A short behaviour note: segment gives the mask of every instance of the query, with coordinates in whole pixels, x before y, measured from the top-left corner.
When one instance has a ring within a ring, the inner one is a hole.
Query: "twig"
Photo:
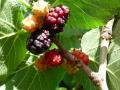
[[[114,19],[110,20],[102,29],[101,40],[100,55],[100,64],[98,73],[100,81],[100,90],[108,90],[108,88],[106,80],[106,72],[107,60],[108,48],[110,41],[112,37],[111,34],[112,36],[112,29],[114,21]]]
[[[64,48],[60,41],[55,37],[53,39],[53,42],[57,45],[60,50],[60,51],[64,58],[67,58],[65,59],[70,60],[74,62],[78,68],[82,68],[83,70],[88,76],[91,80],[93,80],[94,83],[94,78],[96,78],[95,76],[96,76],[95,72],[94,72],[80,60],[79,60],[69,52],[66,50]],[[95,79],[95,80],[96,80],[97,79]]]

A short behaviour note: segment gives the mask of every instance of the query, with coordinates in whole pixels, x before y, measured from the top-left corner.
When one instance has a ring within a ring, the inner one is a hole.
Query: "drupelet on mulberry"
[[[65,24],[66,23],[69,16],[70,10],[69,12],[69,8],[63,5],[60,5],[54,8],[51,8],[48,15],[45,17],[45,24],[44,24],[48,29],[49,27],[50,33],[51,33],[55,34],[59,32],[62,32],[63,30],[63,28]]]
[[[51,36],[48,30],[47,30],[43,28],[40,30],[38,30],[32,33],[31,34],[27,41],[27,49],[32,53],[37,55],[38,54],[42,53],[46,50],[51,46]]]

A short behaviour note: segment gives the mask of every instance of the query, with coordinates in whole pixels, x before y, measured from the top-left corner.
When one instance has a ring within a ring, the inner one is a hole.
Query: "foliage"
[[[44,72],[39,72],[35,69],[33,64],[35,56],[30,54],[26,49],[26,40],[29,34],[29,33],[25,32],[21,27],[21,22],[28,12],[30,8],[25,7],[20,1],[23,1],[21,0],[0,0],[0,6],[1,4],[0,11],[0,84],[5,86],[7,90],[12,90],[15,88],[19,90],[65,90],[65,88],[59,87],[61,80],[64,81],[67,86],[70,87],[76,88],[76,85],[81,85],[83,88],[83,90],[97,90],[97,87],[95,87],[82,70],[78,70],[80,71],[74,75],[69,76],[69,78],[64,78],[66,77],[66,73],[64,69],[59,67],[54,69],[50,69]],[[98,69],[99,51],[99,44],[100,32],[99,28],[115,15],[119,16],[120,4],[120,0],[65,0],[49,0],[52,5],[51,6],[55,6],[59,4],[64,4],[70,7],[71,13],[69,20],[66,25],[64,29],[64,32],[60,33],[59,38],[62,42],[66,49],[70,50],[72,48],[81,48],[83,52],[87,53],[90,57],[91,62],[90,65],[91,68],[96,71]],[[120,41],[119,37],[120,31],[119,32],[120,26],[119,27],[120,21],[119,21],[115,27],[114,30],[113,38],[110,45],[109,50],[107,72],[108,76],[107,80],[109,85],[110,90],[120,90],[120,85],[119,87],[120,79],[119,80],[120,72],[120,54]],[[95,28],[97,29],[92,29]]]

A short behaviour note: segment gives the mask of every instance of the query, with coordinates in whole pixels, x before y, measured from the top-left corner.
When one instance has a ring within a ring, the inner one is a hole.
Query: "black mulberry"
[[[32,53],[37,55],[38,54],[42,53],[46,50],[51,46],[51,36],[48,30],[42,28],[41,30],[38,30],[32,33],[28,39],[27,44],[27,49]]]

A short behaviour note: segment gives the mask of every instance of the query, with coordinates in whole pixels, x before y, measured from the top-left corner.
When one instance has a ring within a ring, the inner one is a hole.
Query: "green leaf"
[[[80,43],[79,36],[77,37],[75,36],[67,37],[63,35],[59,35],[61,36],[59,38],[66,49],[69,50],[72,48],[80,48]]]
[[[18,89],[14,89],[13,86],[13,82],[12,81],[8,81],[5,85],[5,89],[3,90],[16,90]]]
[[[6,80],[7,74],[7,69],[6,65],[2,62],[0,62],[0,85]]]
[[[22,10],[23,6],[19,4],[21,3],[18,2],[18,0],[12,0],[11,2],[12,8],[11,6],[12,14],[12,21],[14,25],[15,26],[17,31],[20,30],[22,25],[21,24],[23,23],[21,23],[24,18],[24,16],[22,12],[24,12]]]
[[[23,60],[24,60],[24,59],[26,52],[26,40],[27,34],[19,30],[21,30],[21,24],[20,24],[22,19],[23,19],[22,11],[20,9],[20,5],[18,1],[16,0],[4,0],[6,1],[1,0],[0,3],[2,6],[0,8],[0,61],[4,61],[7,66],[8,70],[8,75],[14,71],[19,63]]]
[[[120,77],[119,79],[120,73],[120,20],[119,20],[115,27],[115,29],[113,31],[113,40],[112,40],[109,48],[109,52],[108,65],[108,73],[109,85],[109,89],[112,90],[119,90],[120,88],[119,84],[120,82]]]
[[[3,36],[8,36],[8,34],[10,34],[14,32],[15,31],[19,30],[19,28],[21,25],[21,21],[23,18],[22,11],[20,9],[20,5],[17,0],[7,0],[3,2],[1,2],[1,5],[3,5],[0,9],[0,27],[1,25],[0,30],[0,38]]]
[[[31,66],[25,69],[20,71],[21,72],[16,73],[15,77],[12,79],[14,82],[14,83],[19,90],[44,90],[42,89],[47,90],[55,90],[59,83],[63,77],[64,73],[64,70],[60,68],[55,68],[46,70],[46,71],[41,72],[34,70],[36,69],[32,67],[34,66]]]
[[[94,62],[98,61],[99,57],[99,43],[100,35],[100,31],[97,27],[97,29],[94,29],[84,34],[81,41],[81,45],[82,51],[89,55],[90,60],[94,61]]]
[[[66,27],[63,33],[60,33],[59,38],[66,49],[70,50],[72,48],[81,48],[80,43],[82,41],[80,41],[82,37],[83,34],[89,30],[85,30],[73,29],[69,29],[68,31]],[[67,43],[66,44],[66,42],[67,42]]]
[[[93,84],[93,82],[91,82],[91,81],[85,73],[81,70],[75,75],[74,79],[78,85],[79,84],[83,89],[84,90],[99,90],[98,87]]]
[[[65,88],[58,88],[55,90],[68,90]]]
[[[23,34],[19,35],[15,35],[7,38],[5,38],[1,40],[0,41],[0,49],[1,51],[0,56],[0,60],[5,62],[7,66],[8,70],[8,74],[9,74],[16,69],[17,65],[20,64],[21,61],[25,59],[24,58],[26,54],[26,48],[25,50],[26,46],[26,37],[25,39],[26,35],[25,34],[21,35]]]

